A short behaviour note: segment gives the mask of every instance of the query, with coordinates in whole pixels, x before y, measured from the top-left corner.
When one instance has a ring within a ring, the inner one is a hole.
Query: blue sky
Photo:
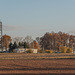
[[[75,0],[0,0],[0,18],[3,23],[3,34],[7,34],[13,37],[19,36],[23,36],[24,37],[28,35],[32,36],[34,38],[38,36],[40,37],[40,36],[44,35],[44,33],[53,31],[56,32],[60,31],[72,34],[75,34]]]

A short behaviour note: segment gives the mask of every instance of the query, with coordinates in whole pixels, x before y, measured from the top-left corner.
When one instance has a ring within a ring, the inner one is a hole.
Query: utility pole
[[[2,33],[2,22],[0,20],[0,50],[3,51],[3,44]]]

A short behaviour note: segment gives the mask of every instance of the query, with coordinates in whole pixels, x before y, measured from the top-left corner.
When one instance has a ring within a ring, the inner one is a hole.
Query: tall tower
[[[3,50],[3,46],[2,37],[2,22],[0,20],[0,50],[4,51]]]

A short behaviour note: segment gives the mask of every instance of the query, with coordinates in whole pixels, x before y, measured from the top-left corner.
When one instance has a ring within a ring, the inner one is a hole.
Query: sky
[[[26,37],[28,35],[34,37],[32,38],[41,37],[47,32],[53,32],[51,31],[58,32],[60,31],[65,32],[70,34],[74,34],[75,36],[75,0],[0,0],[0,18],[3,24],[3,34],[6,34],[12,36],[10,37],[14,37],[18,36],[21,37]]]

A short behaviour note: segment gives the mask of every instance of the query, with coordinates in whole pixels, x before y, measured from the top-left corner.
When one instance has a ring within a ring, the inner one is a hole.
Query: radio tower
[[[0,50],[4,51],[3,50],[3,46],[2,35],[2,22],[0,20]]]

